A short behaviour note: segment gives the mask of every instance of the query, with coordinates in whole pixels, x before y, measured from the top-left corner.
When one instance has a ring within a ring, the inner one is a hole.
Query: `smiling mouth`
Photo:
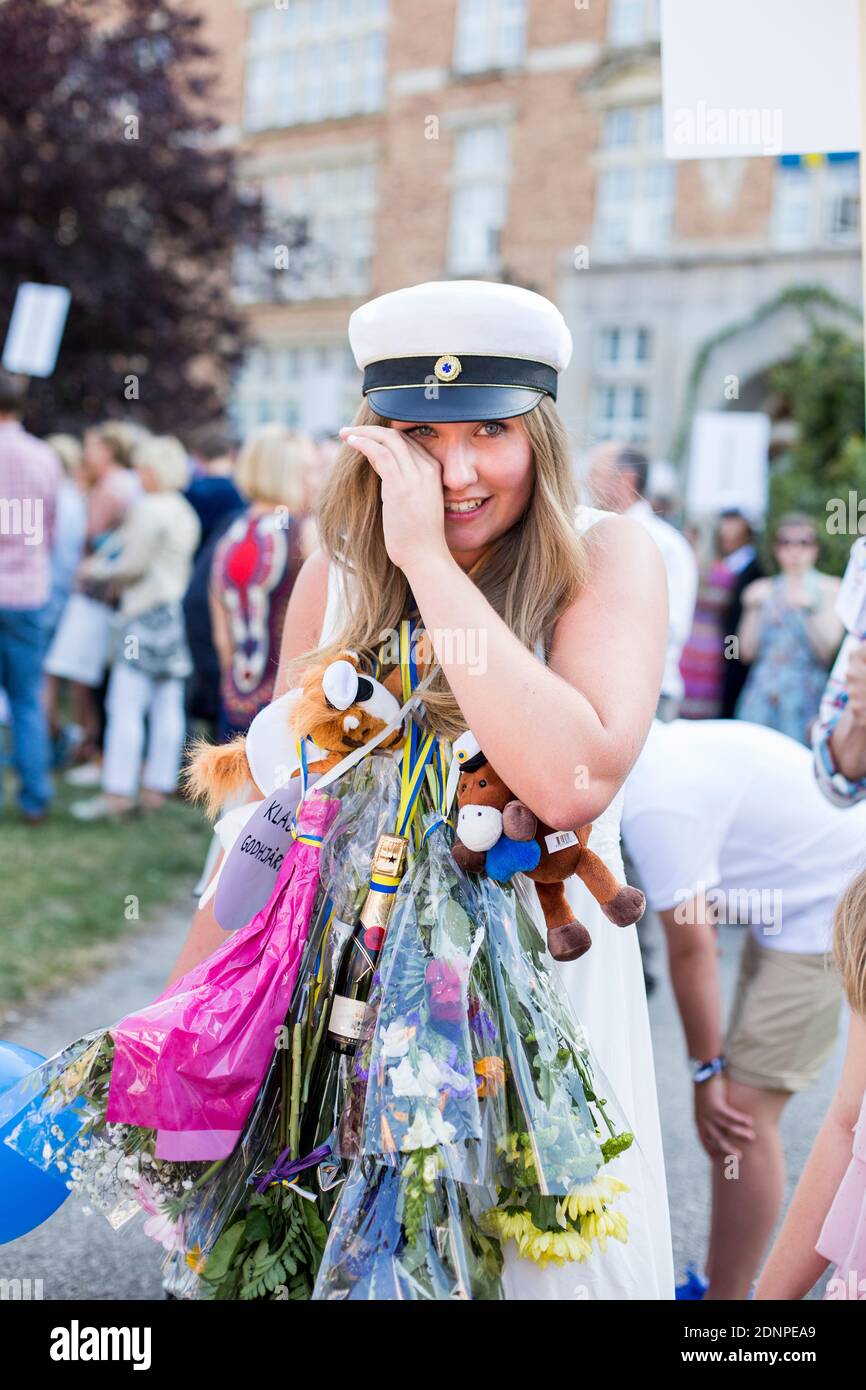
[[[464,502],[456,503],[445,503],[445,514],[451,517],[457,517],[472,516],[479,512],[490,499],[485,497],[484,499],[470,499]]]

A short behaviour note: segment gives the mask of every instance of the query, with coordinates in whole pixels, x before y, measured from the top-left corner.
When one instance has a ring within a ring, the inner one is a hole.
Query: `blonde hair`
[[[842,977],[843,987],[852,1010],[866,1019],[866,869],[854,878],[842,894],[835,911],[833,937],[833,952]]]
[[[109,420],[100,424],[89,427],[89,431],[101,439],[109,448],[117,464],[128,468],[132,466],[132,452],[149,434],[143,427],[117,420]]]
[[[82,445],[74,435],[58,433],[46,437],[45,442],[52,448],[59,459],[66,474],[72,474],[80,466],[82,457]]]
[[[287,506],[291,512],[300,513],[306,508],[307,484],[304,474],[306,467],[316,462],[316,453],[312,439],[277,422],[259,426],[242,445],[235,474],[238,487],[249,501]]]
[[[547,648],[557,619],[579,594],[585,575],[584,545],[573,525],[578,501],[566,431],[553,402],[546,395],[538,406],[520,418],[532,447],[535,470],[534,488],[526,511],[504,535],[498,537],[470,573],[478,588],[520,641],[532,651],[540,639]],[[389,560],[383,536],[379,479],[364,455],[344,443],[327,478],[317,514],[321,548],[352,582],[343,584],[346,601],[344,625],[331,643],[298,655],[287,667],[289,687],[299,683],[301,672],[313,661],[331,660],[342,649],[347,647],[372,660],[381,642],[395,632],[407,608],[410,591],[405,575]],[[447,738],[454,738],[467,727],[460,708],[440,668],[422,696],[431,728]],[[363,400],[353,423],[362,425],[389,425]]]
[[[135,446],[132,455],[132,464],[135,469],[147,468],[158,479],[160,491],[183,490],[189,479],[189,465],[186,451],[178,439],[172,436],[149,436]]]

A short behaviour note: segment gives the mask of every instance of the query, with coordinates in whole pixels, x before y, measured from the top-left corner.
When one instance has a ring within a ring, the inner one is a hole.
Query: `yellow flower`
[[[186,1255],[186,1262],[190,1269],[197,1275],[202,1273],[206,1264],[206,1256],[203,1255],[199,1244],[197,1242],[189,1251]]]
[[[480,1059],[475,1063],[474,1070],[481,1079],[477,1094],[482,1098],[496,1094],[505,1083],[505,1067],[501,1057],[489,1056]]]
[[[543,1267],[551,1263],[561,1265],[567,1262],[587,1260],[591,1253],[591,1245],[580,1232],[572,1228],[562,1231],[543,1231],[536,1227],[528,1212],[515,1209],[492,1208],[481,1219],[482,1229],[502,1240],[514,1239],[521,1257],[529,1259]]]
[[[588,1183],[577,1186],[557,1205],[557,1219],[564,1225],[564,1217],[575,1222],[591,1213],[603,1213],[607,1205],[616,1200],[620,1193],[629,1191],[628,1185],[616,1178],[601,1174]]]

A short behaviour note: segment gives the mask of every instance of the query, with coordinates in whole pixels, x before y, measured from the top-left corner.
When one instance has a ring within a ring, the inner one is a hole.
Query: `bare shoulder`
[[[321,548],[316,548],[303,563],[299,571],[290,596],[283,629],[278,687],[281,687],[282,674],[287,663],[303,652],[317,646],[323,623],[328,599],[329,558]]]
[[[582,533],[586,549],[587,569],[584,594],[615,588],[619,592],[647,585],[654,589],[656,585],[666,586],[666,573],[661,552],[647,529],[633,518],[608,513]]]
[[[647,530],[634,519],[610,514],[596,522],[583,533],[586,561],[585,579],[577,599],[559,616],[554,633],[552,655],[575,650],[588,635],[596,642],[602,630],[612,637],[617,633],[649,632],[659,624],[661,630],[667,623],[667,574],[660,551]]]

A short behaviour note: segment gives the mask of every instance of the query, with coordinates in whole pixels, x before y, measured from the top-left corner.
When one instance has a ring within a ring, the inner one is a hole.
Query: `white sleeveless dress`
[[[518,1257],[510,1241],[506,1252],[505,1287],[509,1300],[624,1300],[673,1299],[674,1277],[667,1193],[649,1018],[636,927],[619,928],[610,923],[581,881],[573,876],[566,884],[567,897],[578,919],[587,926],[594,942],[590,950],[580,961],[557,964],[575,1012],[601,1068],[637,1139],[637,1146],[619,1156],[610,1171],[629,1185],[629,1194],[624,1194],[618,1208],[629,1217],[629,1239],[626,1245],[610,1239],[603,1253],[596,1246],[589,1262],[540,1268]],[[624,880],[619,833],[622,791],[594,825],[590,845],[619,879]],[[339,571],[331,564],[327,603],[320,644],[333,640],[341,623],[342,597]],[[581,505],[574,519],[581,534],[607,514]]]

